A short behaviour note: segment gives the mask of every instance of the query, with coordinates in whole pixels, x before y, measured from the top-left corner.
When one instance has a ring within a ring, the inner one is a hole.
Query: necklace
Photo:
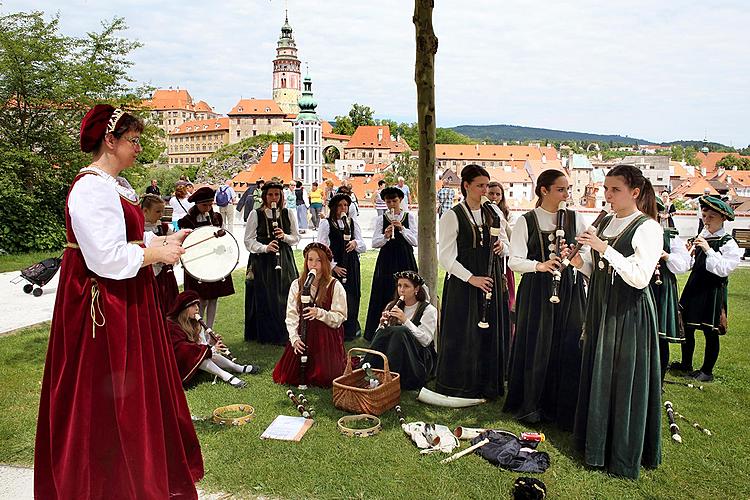
[[[470,207],[465,200],[464,203],[468,212],[472,222],[479,234],[479,246],[482,247],[484,246],[484,222],[485,224],[484,214],[480,207],[480,217],[481,225],[477,223],[477,222]]]

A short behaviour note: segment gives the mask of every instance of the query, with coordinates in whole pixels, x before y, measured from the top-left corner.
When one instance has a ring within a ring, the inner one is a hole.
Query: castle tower
[[[320,120],[315,112],[317,104],[313,97],[311,79],[308,74],[304,79],[304,89],[298,103],[299,112],[294,125],[294,177],[308,186],[314,181],[321,182],[323,161],[322,154],[322,128]]]
[[[292,33],[292,28],[288,21],[288,15],[285,15],[285,22],[281,29],[281,34],[277,43],[277,55],[273,62],[273,89],[272,98],[286,114],[296,114],[300,111],[297,102],[300,97],[301,79],[300,62],[297,56],[297,48]]]

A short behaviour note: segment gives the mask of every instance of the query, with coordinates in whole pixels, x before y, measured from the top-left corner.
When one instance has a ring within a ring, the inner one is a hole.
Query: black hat
[[[189,202],[197,204],[204,203],[209,201],[213,202],[215,194],[215,190],[207,186],[204,186],[195,191],[188,199]]]
[[[345,200],[349,206],[351,203],[351,198],[346,194],[340,193],[333,196],[329,202],[328,207],[331,211],[335,210],[340,201]]]
[[[200,302],[200,298],[197,292],[190,289],[179,294],[175,299],[171,309],[166,316],[173,318],[176,318],[183,310],[192,305]]]
[[[382,199],[385,200],[391,198],[397,197],[403,200],[405,195],[401,189],[397,187],[387,187],[382,190],[380,194]]]
[[[284,188],[283,185],[273,180],[267,182],[265,182],[262,187],[262,192],[265,193],[269,190],[272,189],[278,189],[282,192]]]

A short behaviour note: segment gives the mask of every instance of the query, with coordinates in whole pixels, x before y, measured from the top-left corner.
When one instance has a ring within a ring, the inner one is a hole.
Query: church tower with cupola
[[[321,122],[316,113],[317,104],[313,97],[311,79],[309,75],[304,78],[304,89],[298,102],[299,112],[294,125],[294,177],[308,186],[314,181],[321,182],[323,162],[322,155],[322,127]]]
[[[281,29],[281,34],[277,43],[277,54],[273,62],[273,91],[272,98],[286,114],[295,114],[299,113],[298,101],[300,97],[301,81],[300,61],[297,56],[297,48],[292,33],[292,28],[288,20],[288,14],[285,12],[285,21]]]

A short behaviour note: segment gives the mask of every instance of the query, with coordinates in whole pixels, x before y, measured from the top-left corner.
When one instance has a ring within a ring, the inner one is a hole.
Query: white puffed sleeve
[[[298,222],[296,212],[292,212],[292,209],[286,208],[287,215],[290,221],[290,234],[285,234],[283,238],[284,242],[291,246],[294,246],[298,244],[300,240],[300,236],[298,226]]]
[[[338,328],[347,318],[347,303],[346,292],[343,286],[338,280],[334,280],[334,287],[331,308],[330,310],[321,309],[318,305],[316,318],[332,328]]]
[[[666,261],[667,268],[674,274],[682,274],[688,272],[691,267],[691,256],[687,250],[685,242],[678,236],[676,236],[670,240],[670,252],[667,260]]]
[[[734,239],[730,239],[721,247],[718,252],[711,249],[707,252],[706,266],[706,270],[720,277],[726,277],[738,267],[744,252],[739,247]]]
[[[423,347],[427,347],[433,340],[437,326],[437,309],[432,304],[428,304],[424,311],[419,326],[415,325],[410,318],[403,324],[405,325],[416,339]]]
[[[68,210],[70,215],[72,228],[88,269],[102,277],[120,280],[135,277],[143,264],[144,258],[144,249],[137,244],[128,244],[124,214],[114,180],[108,180],[91,173],[80,178],[72,188],[68,200]]]
[[[406,212],[406,218],[408,219],[409,227],[403,229],[403,235],[406,240],[411,246],[416,247],[418,244],[418,223],[417,218],[410,212]]]
[[[287,302],[285,322],[290,342],[293,345],[296,341],[300,339],[298,332],[299,322],[300,317],[297,307],[297,301],[299,289],[299,280],[295,279],[292,283],[289,290]]]
[[[316,241],[322,243],[330,248],[330,226],[329,219],[325,218],[320,220]]]
[[[355,252],[360,253],[364,253],[366,250],[366,245],[364,240],[362,231],[357,219],[353,217],[351,220],[354,226],[354,237],[357,244]]]
[[[655,220],[649,219],[641,224],[635,231],[632,240],[632,245],[634,252],[631,256],[625,257],[611,246],[607,246],[604,256],[614,269],[627,284],[638,289],[645,289],[649,284],[657,263],[661,255],[663,243],[663,228]]]
[[[538,261],[527,258],[528,252],[528,230],[525,217],[519,217],[512,231],[510,241],[510,257],[508,265],[513,271],[521,273],[535,272]]]
[[[383,248],[388,241],[383,233],[383,216],[375,217],[375,225],[374,229],[371,243],[373,248]]]
[[[257,234],[258,220],[257,211],[254,210],[250,212],[245,229],[244,241],[247,249],[250,253],[257,254],[267,253],[267,245],[260,243],[257,239]]]
[[[443,214],[439,222],[439,245],[438,260],[447,273],[453,275],[466,282],[472,277],[472,273],[465,268],[457,259],[458,253],[457,241],[458,233],[458,220],[456,214],[452,209]]]

